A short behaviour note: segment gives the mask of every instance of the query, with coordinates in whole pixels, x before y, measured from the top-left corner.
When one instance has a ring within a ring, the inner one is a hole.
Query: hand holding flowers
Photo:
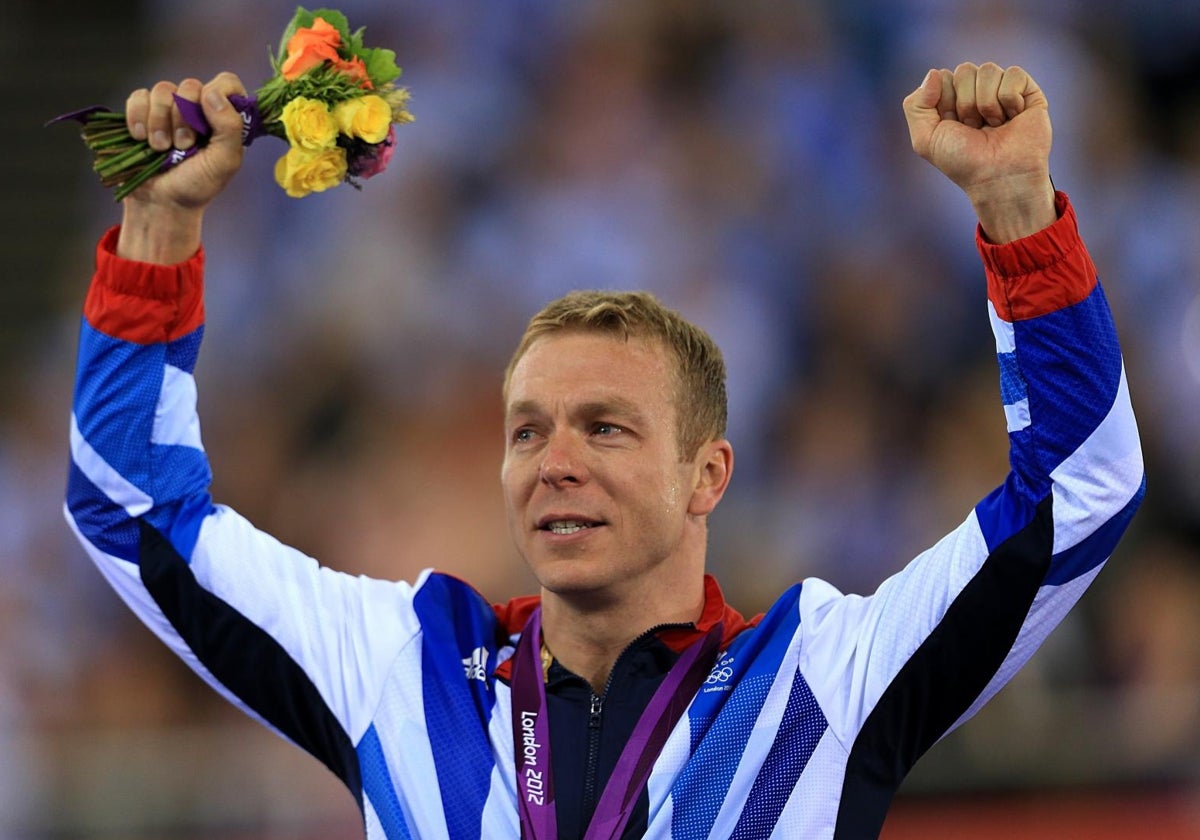
[[[413,120],[407,109],[408,91],[393,84],[400,74],[391,50],[364,47],[361,29],[351,33],[344,15],[334,10],[298,8],[284,33],[278,53],[271,56],[273,75],[250,97],[230,96],[230,100],[243,117],[243,145],[266,133],[286,140],[290,148],[275,166],[275,180],[292,197],[302,197],[346,182],[359,189],[360,181],[386,170],[395,146],[395,126]],[[211,131],[197,104],[177,96],[175,101],[185,122],[196,133],[197,145],[186,150],[155,151],[146,140],[135,140],[126,128],[125,115],[97,106],[66,114],[53,120],[76,119],[83,124],[83,140],[94,153],[94,169],[118,202],[151,177],[185,160],[206,143]]]

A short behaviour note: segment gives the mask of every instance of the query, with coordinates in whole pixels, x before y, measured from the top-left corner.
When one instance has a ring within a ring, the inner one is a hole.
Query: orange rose
[[[340,35],[337,29],[322,18],[316,17],[311,28],[298,28],[286,45],[287,57],[281,68],[281,74],[287,81],[292,81],[326,61],[337,62],[341,60],[337,50],[341,43]]]
[[[333,63],[334,69],[356,81],[361,88],[368,89],[373,89],[373,85],[369,77],[367,69],[362,59],[358,56],[354,56],[348,60],[337,59]]]

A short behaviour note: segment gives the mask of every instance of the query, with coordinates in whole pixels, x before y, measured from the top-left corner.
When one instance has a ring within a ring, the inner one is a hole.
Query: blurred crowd
[[[1026,66],[1048,94],[1055,131],[1053,179],[1072,198],[1118,323],[1146,452],[1149,489],[1143,510],[1095,588],[1009,690],[929,762],[928,788],[1152,783],[1200,785],[1200,87],[1200,5],[1184,2],[983,0],[739,0],[519,0],[355,2],[338,5],[371,44],[395,47],[416,122],[400,128],[391,170],[363,185],[290,200],[270,177],[278,140],[262,138],[206,221],[208,328],[197,376],[214,496],[289,543],[348,573],[410,578],[429,565],[462,575],[497,603],[534,586],[509,544],[499,490],[501,373],[526,319],[544,302],[572,288],[647,288],[709,330],[727,354],[736,478],[712,525],[710,565],[734,605],[753,615],[790,583],[812,574],[864,594],[961,519],[1007,470],[1004,420],[971,209],[954,187],[912,153],[899,103],[931,67],[986,60]],[[62,287],[60,325],[5,375],[0,431],[0,837],[99,836],[85,827],[147,813],[148,790],[169,798],[179,822],[240,794],[218,768],[258,744],[249,789],[258,802],[224,826],[263,826],[328,800],[290,747],[278,752],[157,646],[84,559],[61,516],[74,342],[94,241],[119,216],[79,154],[78,196],[89,223],[47,242],[74,255],[62,277],[34,278]],[[115,107],[134,86],[233,69],[252,87],[267,78],[267,57],[294,5],[143,2],[144,61],[110,97]]]

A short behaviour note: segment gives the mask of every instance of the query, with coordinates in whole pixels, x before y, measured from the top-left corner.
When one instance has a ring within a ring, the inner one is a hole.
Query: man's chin
[[[529,564],[529,568],[544,592],[565,599],[592,599],[607,600],[618,581],[611,567],[596,561],[555,559]]]

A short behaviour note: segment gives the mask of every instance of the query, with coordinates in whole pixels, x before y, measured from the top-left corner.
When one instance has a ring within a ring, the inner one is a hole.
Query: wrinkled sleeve
[[[800,601],[802,634],[801,668],[849,756],[845,785],[854,803],[889,796],[924,750],[972,715],[1016,673],[1071,608],[1108,559],[1143,497],[1145,470],[1114,322],[1066,194],[1057,194],[1058,222],[1036,234],[1001,246],[976,236],[987,278],[988,313],[996,345],[1000,392],[1010,446],[1010,471],[1002,484],[978,503],[959,527],[912,561],[869,597],[847,596],[822,581],[805,581]]]
[[[417,586],[341,575],[271,537],[210,496],[211,473],[198,422],[195,369],[204,329],[203,251],[182,264],[163,266],[123,260],[114,253],[119,229],[112,228],[97,245],[95,273],[87,294],[81,323],[70,431],[70,463],[65,508],[66,519],[95,565],[142,621],[217,691],[252,716],[322,760],[357,793],[359,768],[353,750],[368,727],[392,663],[419,632],[411,601]]]

